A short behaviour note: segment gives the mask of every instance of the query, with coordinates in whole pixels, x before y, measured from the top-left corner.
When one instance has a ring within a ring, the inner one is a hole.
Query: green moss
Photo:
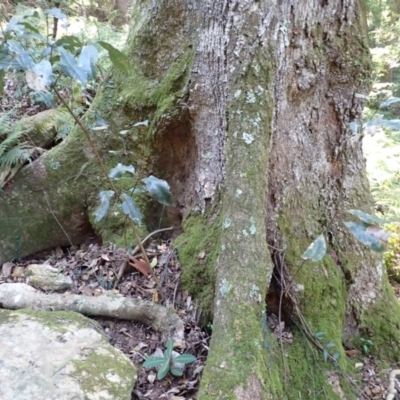
[[[373,304],[368,305],[368,308],[360,313],[360,321],[359,326],[360,332],[360,336],[366,339],[370,339],[374,345],[370,348],[371,354],[377,354],[381,360],[386,360],[390,362],[400,362],[400,311],[397,300],[389,283],[385,274],[383,281],[383,288],[380,297],[374,300]]]
[[[315,348],[304,334],[297,329],[293,329],[294,339],[293,343],[284,345],[286,374],[289,378],[285,386],[285,394],[287,399],[318,399],[322,398],[331,400],[336,399],[356,400],[357,396],[354,389],[344,377],[343,372],[333,365],[331,361],[324,361],[323,353]],[[339,395],[328,381],[328,376],[335,376],[335,380],[340,383],[340,389],[343,395]],[[325,338],[322,344],[325,345],[329,343],[329,337]],[[338,361],[340,362],[345,357],[342,353]]]
[[[107,388],[107,398],[111,398],[120,399],[128,393],[132,392],[134,380],[132,374],[134,368],[130,361],[124,357],[115,349],[110,346],[109,351],[102,350],[101,354],[97,351],[89,350],[84,360],[76,360],[72,361],[73,365],[75,369],[69,373],[81,382],[83,391],[88,396],[84,398],[92,398],[92,395],[100,389]],[[114,362],[118,358],[118,363]]]
[[[195,215],[191,215],[183,222],[184,233],[175,240],[174,244],[178,251],[179,259],[183,267],[182,280],[181,279],[182,288],[188,290],[190,294],[195,294],[200,303],[202,311],[202,322],[205,324],[212,320],[214,304],[214,295],[216,275],[215,267],[220,249],[221,227],[221,222],[219,217],[215,218],[213,222],[209,222],[208,216]]]
[[[78,313],[70,311],[62,311],[52,312],[28,309],[20,309],[18,310],[1,310],[0,317],[1,319],[1,323],[8,323],[13,320],[18,320],[18,315],[24,315],[31,316],[38,322],[44,326],[51,328],[51,330],[62,333],[62,334],[68,332],[68,327],[64,324],[60,324],[60,320],[67,321],[76,324],[78,328],[87,328],[88,320],[89,319]],[[94,321],[89,322],[93,325],[98,324]],[[99,325],[99,330],[102,330]]]

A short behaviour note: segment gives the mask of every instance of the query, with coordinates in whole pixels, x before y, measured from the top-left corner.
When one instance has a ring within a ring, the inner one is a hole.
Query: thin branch
[[[57,223],[60,227],[64,234],[68,240],[71,246],[73,246],[73,244],[69,236],[58,219],[53,211],[49,201],[47,193],[43,190],[44,197],[51,213],[53,217]]]

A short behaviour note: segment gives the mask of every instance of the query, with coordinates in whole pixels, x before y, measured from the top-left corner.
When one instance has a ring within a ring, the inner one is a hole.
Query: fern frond
[[[11,167],[17,164],[21,164],[27,161],[30,161],[30,155],[31,157],[30,151],[28,147],[26,147],[26,143],[23,143],[18,146],[13,148],[1,155],[0,160],[0,170]]]
[[[24,130],[16,128],[13,132],[8,134],[6,138],[0,143],[0,159],[2,158],[4,153],[12,147],[16,146],[18,142],[21,137],[25,132]]]

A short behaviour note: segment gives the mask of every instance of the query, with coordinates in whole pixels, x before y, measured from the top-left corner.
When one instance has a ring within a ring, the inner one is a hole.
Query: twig
[[[69,242],[72,247],[73,245],[73,244],[69,236],[58,219],[53,211],[48,198],[47,193],[43,190],[44,197],[48,206],[49,209],[53,217],[65,235]]]
[[[173,227],[171,227],[167,228],[159,229],[148,234],[141,242],[142,245],[144,245],[144,244],[149,238],[158,233],[166,231],[173,230]],[[132,256],[139,252],[140,248],[139,245],[135,245],[137,246],[133,249],[131,254]]]

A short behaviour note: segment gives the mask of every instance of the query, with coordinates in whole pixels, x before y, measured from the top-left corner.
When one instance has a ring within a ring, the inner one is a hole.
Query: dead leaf
[[[94,294],[94,296],[99,296],[103,294],[103,289],[101,288],[95,288],[93,292]]]
[[[2,275],[6,278],[8,278],[11,274],[12,269],[15,265],[16,264],[9,262],[7,262],[3,264],[2,269]]]
[[[147,379],[150,383],[154,383],[154,382],[156,378],[156,374],[152,371],[148,374]]]
[[[361,353],[360,350],[356,349],[351,349],[353,350],[346,350],[345,352],[348,357],[353,357]]]
[[[15,278],[20,278],[24,277],[25,268],[20,266],[16,266],[12,274],[12,277]]]
[[[152,272],[150,267],[144,260],[135,258],[136,257],[130,256],[129,257],[129,264],[134,267],[139,271],[147,278],[151,275],[151,271]]]
[[[102,254],[101,257],[102,259],[109,262],[110,261],[109,257],[105,254]]]
[[[153,268],[157,265],[158,259],[157,261],[157,257],[154,257],[151,262],[150,264],[151,268]]]
[[[43,78],[41,75],[37,75],[33,70],[30,70],[26,72],[26,79],[28,87],[36,91],[47,91],[45,83]]]
[[[88,296],[93,296],[93,291],[91,287],[85,285],[85,286],[80,287],[79,289],[83,295]]]
[[[158,303],[159,299],[158,292],[156,291],[155,290],[152,296],[152,300],[154,303]]]
[[[62,251],[61,247],[58,246],[54,251],[54,254],[56,258],[62,258],[64,254],[63,249]]]

